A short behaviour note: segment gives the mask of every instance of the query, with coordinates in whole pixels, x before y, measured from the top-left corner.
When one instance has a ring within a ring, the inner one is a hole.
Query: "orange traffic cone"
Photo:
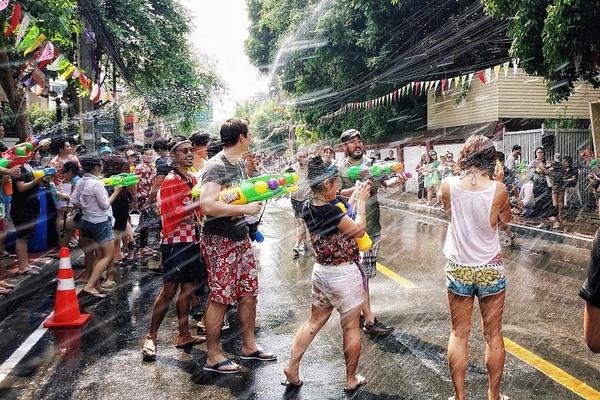
[[[58,274],[58,284],[55,299],[55,306],[53,315],[43,324],[44,328],[55,328],[78,327],[85,325],[91,316],[88,314],[80,314],[79,305],[75,288],[73,273],[71,268],[70,251],[68,247],[61,247],[59,254],[60,256]]]

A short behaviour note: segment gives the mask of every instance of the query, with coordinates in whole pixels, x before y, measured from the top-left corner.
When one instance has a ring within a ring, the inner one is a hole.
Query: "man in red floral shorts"
[[[223,356],[219,341],[224,314],[229,304],[238,303],[238,314],[241,325],[242,340],[241,359],[267,361],[273,361],[277,359],[275,355],[259,348],[255,339],[256,299],[258,292],[258,281],[256,263],[248,233],[248,228],[243,216],[259,214],[262,206],[258,203],[235,205],[218,201],[220,191],[227,188],[237,186],[244,177],[243,168],[240,162],[241,157],[249,152],[252,136],[246,121],[239,119],[229,119],[221,126],[220,135],[224,149],[208,161],[204,167],[200,205],[206,217],[201,242],[201,249],[207,264],[209,287],[209,303],[205,317],[208,355],[203,370],[225,374],[239,373],[242,367]]]

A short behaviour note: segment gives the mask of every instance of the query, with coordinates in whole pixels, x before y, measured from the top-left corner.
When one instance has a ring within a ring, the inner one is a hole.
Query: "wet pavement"
[[[282,201],[269,205],[261,230],[267,239],[255,247],[260,264],[261,289],[258,306],[257,335],[260,345],[280,355],[277,363],[242,362],[244,372],[236,376],[219,376],[201,371],[206,355],[205,344],[188,351],[175,349],[176,325],[173,305],[159,332],[158,357],[156,363],[143,363],[141,357],[141,339],[148,329],[151,307],[161,283],[160,275],[140,269],[120,269],[120,284],[103,302],[81,305],[94,317],[82,331],[46,332],[0,385],[0,398],[45,399],[267,399],[445,399],[453,393],[446,362],[446,351],[449,323],[441,249],[447,225],[435,219],[387,209],[382,209],[383,237],[379,263],[418,287],[410,289],[381,272],[371,281],[373,310],[381,320],[397,328],[390,337],[371,339],[365,336],[359,370],[370,382],[350,397],[343,392],[344,368],[339,319],[335,314],[310,347],[300,368],[305,385],[299,391],[287,392],[280,383],[294,333],[309,314],[311,261],[309,257],[292,260],[293,220],[290,206]],[[595,390],[600,390],[600,357],[589,352],[584,343],[582,329],[583,302],[576,295],[585,276],[589,251],[539,240],[522,239],[516,249],[506,248],[504,254],[508,287],[503,336]],[[4,363],[39,325],[51,310],[55,283],[41,288],[0,324],[0,364]],[[502,391],[513,399],[577,399],[581,397],[537,370],[529,363],[508,353]],[[486,399],[487,377],[483,358],[484,344],[478,314],[474,312],[467,386],[469,399]],[[236,360],[241,344],[235,322],[231,333],[224,336],[223,346]]]

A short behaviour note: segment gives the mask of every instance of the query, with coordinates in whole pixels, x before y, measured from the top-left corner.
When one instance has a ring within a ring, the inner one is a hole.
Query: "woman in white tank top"
[[[459,155],[458,164],[462,174],[443,180],[441,187],[441,196],[445,212],[451,217],[443,252],[449,261],[445,270],[451,319],[451,333],[448,346],[448,360],[455,393],[450,399],[462,400],[466,398],[464,382],[468,363],[467,343],[470,334],[474,297],[478,297],[486,345],[486,365],[489,377],[488,400],[505,400],[509,397],[500,394],[500,383],[504,366],[505,354],[501,327],[506,285],[498,233],[499,223],[509,223],[511,216],[508,191],[503,183],[492,181],[497,155],[493,143],[485,136],[473,135],[466,142]]]

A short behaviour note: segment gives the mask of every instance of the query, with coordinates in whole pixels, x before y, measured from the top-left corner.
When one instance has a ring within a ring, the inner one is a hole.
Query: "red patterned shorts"
[[[221,304],[233,304],[243,297],[256,297],[258,293],[258,275],[255,259],[250,240],[237,241],[221,236],[216,235],[204,234],[200,244],[201,251],[207,264],[209,291],[209,300]]]

